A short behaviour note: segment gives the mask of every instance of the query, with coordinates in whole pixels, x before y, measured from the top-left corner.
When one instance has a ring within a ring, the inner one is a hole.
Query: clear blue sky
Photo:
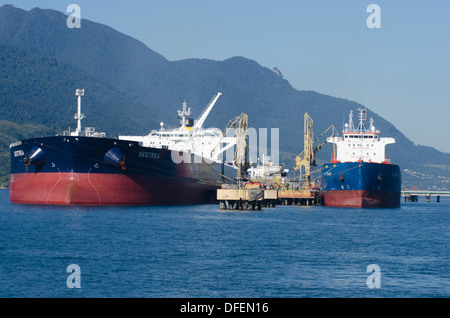
[[[72,0],[0,1],[0,5],[8,3],[27,10],[37,7],[54,9],[66,13],[67,5],[74,3],[80,5],[82,18],[108,25],[139,40],[168,59],[203,58],[222,60],[235,56],[243,56],[256,61],[261,65],[269,68],[278,67],[294,88],[301,90],[311,90],[361,103],[391,122],[416,144],[432,146],[450,154],[450,1],[337,0],[268,0],[184,0],[136,1]],[[370,14],[366,12],[367,5],[378,4],[381,9],[381,29],[369,29],[365,21]]]

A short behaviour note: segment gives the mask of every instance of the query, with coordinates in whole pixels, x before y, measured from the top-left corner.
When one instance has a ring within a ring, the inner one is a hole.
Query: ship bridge
[[[353,120],[353,110],[350,111],[348,123],[345,123],[343,131],[342,130],[343,137],[330,137],[327,141],[336,145],[336,157],[333,161],[342,162],[363,162],[388,163],[391,161],[385,157],[385,149],[386,145],[395,143],[395,139],[388,137],[380,137],[380,130],[376,129],[373,118],[370,119],[368,128],[366,127],[365,122],[367,118],[367,109],[358,109],[359,113],[358,112],[359,121],[357,126],[355,127]]]
[[[233,147],[236,143],[236,138],[224,136],[221,130],[217,128],[204,128],[203,125],[207,117],[218,99],[223,94],[219,92],[212,99],[203,111],[197,120],[190,119],[191,108],[187,106],[186,100],[183,102],[182,109],[177,111],[180,118],[180,127],[172,129],[165,128],[163,122],[160,123],[160,129],[151,131],[148,135],[142,136],[119,136],[119,139],[124,140],[137,141],[142,147],[169,149],[169,150],[178,151],[195,154],[216,162],[222,162],[224,152]]]

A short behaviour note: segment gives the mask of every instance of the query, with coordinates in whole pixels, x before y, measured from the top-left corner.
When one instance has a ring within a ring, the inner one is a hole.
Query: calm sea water
[[[450,297],[450,254],[449,250],[450,198],[442,198],[439,204],[434,199],[429,204],[421,197],[418,203],[402,203],[401,208],[373,210],[320,207],[281,206],[251,212],[219,211],[217,205],[153,207],[59,207],[18,205],[9,203],[9,190],[0,190],[0,297],[149,297],[229,298],[372,297]],[[79,266],[80,288],[68,288],[67,281],[71,273],[66,270],[71,263]],[[367,267],[372,264],[379,265],[379,281],[379,288],[369,288]]]

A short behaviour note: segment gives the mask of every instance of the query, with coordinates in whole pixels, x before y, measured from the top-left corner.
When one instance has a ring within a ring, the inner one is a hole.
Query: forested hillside
[[[314,119],[316,137],[333,123],[340,132],[350,109],[368,108],[368,117],[374,117],[376,127],[381,129],[383,135],[396,138],[396,144],[388,146],[387,155],[402,168],[428,175],[450,177],[450,154],[446,154],[429,147],[417,146],[390,123],[372,111],[370,105],[363,105],[347,100],[321,94],[317,92],[297,90],[278,74],[250,59],[242,57],[231,57],[223,61],[200,59],[189,59],[178,61],[169,61],[140,42],[109,27],[83,19],[81,29],[69,29],[66,25],[67,15],[53,10],[34,9],[27,11],[8,5],[0,8],[0,69],[0,120],[21,124],[42,125],[46,128],[40,132],[55,133],[74,125],[73,117],[76,101],[74,94],[76,88],[84,88],[86,92],[83,102],[83,111],[87,116],[82,125],[94,126],[110,135],[125,134],[142,134],[159,127],[159,122],[163,121],[168,125],[177,125],[176,111],[184,100],[192,107],[193,117],[197,117],[217,91],[223,93],[204,125],[223,129],[230,119],[244,112],[249,115],[249,126],[257,128],[280,128],[281,159],[288,167],[292,166],[294,156],[303,150],[303,118],[305,111]],[[433,179],[421,178],[405,173],[404,184],[428,187],[436,186]],[[326,147],[319,154],[319,160],[329,160],[331,148]],[[1,165],[2,176],[7,172],[6,166]],[[5,133],[6,126],[0,130]]]

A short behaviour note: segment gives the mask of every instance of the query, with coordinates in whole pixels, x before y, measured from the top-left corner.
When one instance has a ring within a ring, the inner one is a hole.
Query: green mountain
[[[135,130],[135,126],[142,126],[157,123],[149,112],[148,122],[141,115],[142,110],[146,107],[130,98],[126,97],[110,85],[99,81],[78,69],[55,60],[41,57],[20,49],[8,47],[0,44],[0,118],[18,123],[37,123],[45,125],[53,132],[57,132],[74,125],[73,116],[76,110],[75,88],[83,88],[87,91],[83,101],[83,108],[86,118],[83,122],[84,126],[95,126],[101,129],[106,129],[116,135],[123,130]]]
[[[256,128],[280,128],[280,139],[281,161],[291,168],[295,155],[303,150],[303,118],[305,111],[314,119],[316,137],[333,123],[339,131],[350,109],[356,110],[364,106],[345,99],[341,99],[311,91],[303,91],[295,89],[277,73],[247,58],[233,57],[223,61],[200,59],[189,59],[178,61],[169,61],[140,42],[109,27],[83,19],[80,29],[69,29],[66,25],[67,16],[59,11],[36,9],[27,11],[6,5],[0,8],[0,44],[4,44],[0,56],[5,56],[6,62],[2,62],[0,105],[0,119],[15,123],[42,125],[48,128],[48,132],[55,132],[74,124],[73,118],[74,108],[67,114],[68,105],[75,105],[74,90],[78,88],[86,88],[86,94],[83,100],[83,111],[89,115],[83,124],[87,126],[92,125],[111,134],[145,134],[152,128],[158,128],[160,120],[169,125],[176,125],[176,111],[185,99],[192,109],[195,118],[218,91],[223,93],[204,125],[225,128],[228,120],[244,112],[249,115],[249,126]],[[390,123],[369,109],[368,116],[374,118],[376,127],[381,129],[383,135],[396,138],[396,144],[387,147],[388,156],[403,169],[417,173],[404,172],[404,186],[430,187],[441,186],[435,182],[438,175],[450,179],[450,154],[446,154],[429,147],[417,146]],[[319,154],[319,160],[329,160],[332,147],[326,146]]]
[[[105,131],[108,135],[116,136],[121,132],[142,133],[136,127],[148,127],[148,131],[160,123],[155,119],[156,113],[149,110],[144,114],[143,109],[149,109],[141,103],[125,96],[110,85],[100,82],[78,69],[52,59],[41,57],[20,49],[8,47],[0,43],[0,186],[8,185],[9,163],[9,143],[25,138],[57,134],[76,126],[74,115],[77,109],[77,101],[74,94],[76,88],[84,88],[86,95],[82,102],[82,110],[86,117],[83,121],[83,125],[96,127],[97,131]]]

